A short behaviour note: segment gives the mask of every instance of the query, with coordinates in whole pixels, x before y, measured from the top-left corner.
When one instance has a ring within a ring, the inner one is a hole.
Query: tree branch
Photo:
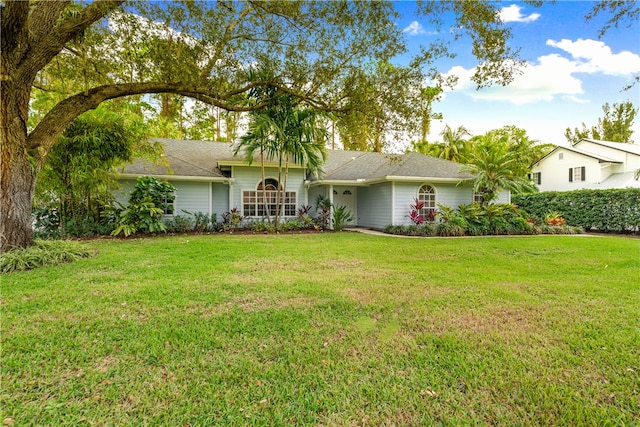
[[[21,78],[25,78],[30,80],[60,52],[68,42],[79,35],[91,25],[117,8],[125,1],[123,0],[101,0],[90,4],[86,7],[77,15],[72,15],[57,25],[50,31],[37,40],[32,40],[31,51],[24,62],[20,64],[18,72]],[[50,12],[60,6],[52,2],[42,2],[38,8],[44,8],[42,14],[46,10]],[[30,22],[29,26],[34,25]]]
[[[262,108],[264,104],[238,106],[225,102],[225,98],[202,87],[179,84],[156,82],[107,85],[91,89],[86,93],[78,93],[58,103],[40,122],[27,138],[27,148],[41,166],[45,157],[58,136],[68,124],[81,114],[95,108],[104,101],[127,96],[151,93],[172,93],[196,99],[229,111],[243,112]]]

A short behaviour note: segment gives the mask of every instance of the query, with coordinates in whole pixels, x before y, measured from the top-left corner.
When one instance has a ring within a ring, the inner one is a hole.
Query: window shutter
[[[569,168],[569,182],[573,182],[573,169],[571,168]]]
[[[585,171],[585,167],[583,167],[585,166],[581,167],[581,175],[582,181],[586,181]]]
[[[541,172],[538,172],[537,179],[537,184],[540,185],[541,185]]]

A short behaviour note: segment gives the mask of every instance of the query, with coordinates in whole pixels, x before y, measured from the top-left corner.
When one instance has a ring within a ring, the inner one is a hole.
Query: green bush
[[[78,242],[66,241],[50,241],[36,240],[33,246],[23,249],[16,249],[0,254],[0,272],[4,274],[16,271],[23,271],[46,266],[51,266],[74,261],[83,258],[89,257],[92,253],[86,249]]]
[[[166,228],[162,221],[162,217],[163,213],[173,213],[172,205],[176,188],[168,182],[164,182],[154,177],[146,176],[138,177],[135,187],[131,193],[127,207],[121,212],[118,220],[118,224],[112,234],[115,235],[122,233],[126,236],[140,232],[146,233],[165,232]]]
[[[334,206],[332,222],[333,230],[338,232],[343,230],[346,225],[354,219],[354,216],[352,212],[348,210],[346,206],[340,206],[338,207]]]
[[[196,223],[194,219],[186,216],[180,215],[175,215],[171,218],[165,219],[163,223],[166,231],[172,233],[183,233],[187,232],[194,231]]]
[[[524,195],[513,196],[513,202],[532,216],[537,222],[542,223],[546,214],[550,212],[561,212],[568,225],[582,228],[586,230],[596,230],[606,232],[640,232],[640,189],[579,190],[564,192],[546,192]]]

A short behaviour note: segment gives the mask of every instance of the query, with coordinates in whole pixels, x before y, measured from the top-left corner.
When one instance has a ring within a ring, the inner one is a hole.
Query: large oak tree
[[[169,94],[192,98],[227,111],[248,111],[262,107],[248,102],[246,95],[252,87],[277,83],[248,79],[253,64],[269,65],[277,78],[279,89],[302,99],[311,106],[329,111],[343,110],[349,106],[350,88],[339,84],[360,73],[363,65],[389,61],[405,50],[401,30],[395,24],[395,13],[391,2],[326,1],[310,2],[297,1],[141,2],[124,3],[120,0],[87,2],[6,0],[2,3],[0,83],[0,139],[1,143],[0,188],[0,250],[29,246],[32,242],[31,208],[36,178],[58,136],[76,117],[108,100],[145,94]],[[471,38],[472,52],[479,60],[475,81],[480,85],[508,81],[519,62],[507,42],[510,32],[499,20],[495,3],[487,1],[424,2],[419,11],[438,25],[443,12],[451,12],[455,16],[457,36]],[[446,49],[439,44],[426,47],[411,65],[429,70],[436,56],[446,54]],[[34,120],[29,121],[30,103],[38,93],[52,94],[53,103]],[[80,86],[81,90],[71,93],[63,88]],[[74,85],[58,84],[63,77]],[[171,97],[161,98],[170,107]]]

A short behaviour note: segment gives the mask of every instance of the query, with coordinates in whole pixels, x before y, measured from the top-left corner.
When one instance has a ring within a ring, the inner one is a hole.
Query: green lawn
[[[633,425],[640,421],[640,239],[610,237],[560,236],[411,239],[340,233],[307,235],[211,235],[86,242],[99,255],[70,264],[2,276],[2,337],[1,419],[12,418],[16,425],[157,425],[180,426],[240,425],[472,425]]]

